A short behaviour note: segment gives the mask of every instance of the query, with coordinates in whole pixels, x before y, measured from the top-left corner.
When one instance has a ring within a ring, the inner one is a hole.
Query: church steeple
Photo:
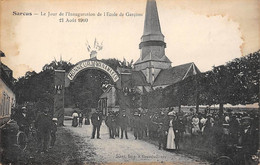
[[[141,49],[141,53],[140,62],[142,61],[153,60],[162,61],[166,62],[171,63],[167,57],[163,57],[165,56],[165,52],[166,44],[164,41],[164,36],[161,31],[160,23],[157,8],[156,1],[154,0],[147,0],[145,17],[143,34],[141,38],[141,42],[139,45],[139,49]],[[153,59],[146,59],[151,53],[152,55]]]
[[[155,0],[149,0],[147,1],[146,10],[143,35],[141,39],[142,42],[153,41],[160,41],[164,42],[164,35],[162,34],[160,24],[159,19],[156,2]]]
[[[147,79],[147,82],[153,84],[153,82],[159,73],[161,69],[166,69],[171,67],[171,61],[166,57],[165,52],[166,44],[164,41],[164,36],[161,31],[160,23],[157,8],[156,1],[154,0],[147,0],[146,9],[145,19],[144,24],[144,29],[143,34],[141,38],[141,42],[139,45],[139,49],[141,50],[140,57],[135,63],[134,66],[135,70],[143,72]]]

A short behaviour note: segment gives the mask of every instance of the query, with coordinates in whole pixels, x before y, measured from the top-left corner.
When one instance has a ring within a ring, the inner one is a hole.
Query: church
[[[172,66],[171,62],[165,53],[166,45],[164,41],[164,36],[161,30],[160,22],[157,7],[156,0],[147,0],[145,16],[143,34],[139,46],[140,52],[140,56],[138,60],[134,63],[133,69],[118,68],[117,71],[119,73],[121,81],[121,85],[124,92],[129,92],[127,91],[133,90],[142,94],[154,90],[158,88],[164,88],[168,86],[176,83],[183,80],[189,76],[198,74],[200,72],[196,65],[192,62],[176,66]],[[108,93],[116,90],[111,90],[107,89],[101,97],[101,100],[107,100],[114,99],[105,96],[112,95]],[[118,105],[114,104],[112,105],[108,105],[108,107],[116,107]],[[102,107],[107,107],[105,103],[99,103],[106,106]],[[116,101],[112,102],[116,104]],[[113,86],[110,87],[113,88]]]
[[[171,67],[171,62],[165,53],[166,45],[164,41],[164,36],[161,31],[160,22],[156,2],[155,0],[148,0],[146,6],[143,35],[142,35],[140,44],[139,45],[140,53],[140,57],[134,64],[134,70],[126,70],[118,68],[119,75],[122,75],[122,82],[125,79],[131,79],[133,84],[132,85],[136,87],[140,87],[140,91],[142,89],[141,86],[145,88],[145,90],[150,90],[158,88],[163,88],[167,86],[171,85],[180,81],[191,75],[196,74],[200,72],[199,70],[193,62]]]

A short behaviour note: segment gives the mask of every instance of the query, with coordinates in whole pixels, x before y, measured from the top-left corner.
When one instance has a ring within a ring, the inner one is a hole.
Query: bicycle
[[[37,134],[36,130],[34,126],[34,123],[33,123],[31,124],[30,125],[28,129],[29,130],[27,131],[26,131],[27,129],[25,126],[21,126],[21,127],[18,132],[16,136],[17,136],[17,146],[20,150],[25,151],[27,147],[29,142],[37,141]],[[29,132],[26,134],[25,132]]]
[[[246,154],[243,150],[243,147],[241,146],[231,145],[233,146],[228,146],[227,152],[228,150],[229,154],[227,155],[225,155],[218,157],[214,163],[214,165],[257,165],[258,163],[258,157],[255,155],[250,155]]]

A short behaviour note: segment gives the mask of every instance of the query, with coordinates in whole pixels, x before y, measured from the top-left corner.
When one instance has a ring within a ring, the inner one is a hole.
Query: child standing
[[[159,128],[157,130],[158,140],[159,146],[159,150],[161,150],[162,145],[165,150],[166,135],[166,133],[164,129],[163,128],[163,123],[159,123],[158,127],[159,125]]]

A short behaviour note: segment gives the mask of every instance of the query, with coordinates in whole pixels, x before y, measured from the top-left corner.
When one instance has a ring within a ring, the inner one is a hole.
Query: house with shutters
[[[6,56],[5,55],[0,49],[0,126],[7,122],[10,118],[11,112],[12,107],[15,105],[15,94],[13,90],[14,80],[13,75],[13,71],[6,65],[1,62],[1,58]]]

